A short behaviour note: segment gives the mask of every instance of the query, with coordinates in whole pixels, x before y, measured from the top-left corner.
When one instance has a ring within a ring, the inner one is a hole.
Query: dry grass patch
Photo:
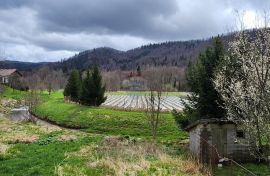
[[[78,130],[62,129],[61,129],[63,133],[63,134],[57,137],[57,140],[60,141],[74,141],[87,136],[91,136],[92,135]]]
[[[67,164],[62,165],[64,166],[59,165],[55,167],[55,174],[58,176],[88,176],[85,173],[84,169],[80,167],[67,165]]]
[[[88,157],[88,161],[87,166],[93,168],[107,168],[115,173],[113,175],[121,176],[128,175],[136,175],[140,174],[145,175],[198,175],[196,176],[208,175],[208,173],[204,170],[203,166],[196,162],[190,158],[182,156],[170,154],[163,148],[157,146],[152,143],[146,142],[137,142],[134,140],[126,139],[122,137],[106,137],[101,145],[97,145],[89,146],[83,148],[76,154],[81,156]]]
[[[62,129],[60,127],[52,125],[48,126],[47,126],[43,125],[45,126],[40,126],[40,128],[39,128],[41,132],[46,133],[50,133],[56,131],[61,131]]]
[[[4,142],[4,143],[8,142],[9,143],[31,143],[37,141],[39,139],[39,135],[37,134],[33,134],[26,132],[28,131],[23,131],[14,129],[10,128],[12,129],[7,130],[3,132],[2,130],[0,133],[0,142]]]
[[[1,143],[0,144],[0,155],[5,155],[9,148],[9,145]]]
[[[31,124],[19,123],[11,122],[10,120],[3,117],[1,117],[0,120],[0,142],[5,143],[9,142],[14,143],[31,143],[37,141],[39,138],[40,130],[39,132],[39,127],[35,126]]]
[[[34,134],[32,135],[25,133],[21,132],[23,133],[16,133],[10,136],[9,137],[7,140],[7,141],[17,143],[31,143],[36,142],[39,138],[39,136]]]
[[[70,134],[65,134],[58,137],[59,142],[60,141],[69,141],[76,140],[78,137],[76,135]]]
[[[160,166],[161,165],[165,166],[169,166],[170,170],[169,169],[169,175],[179,175],[179,173],[182,173],[182,175],[196,175],[200,176],[207,175],[211,175],[209,171],[200,163],[196,160],[190,157],[176,156],[172,156],[167,154],[163,152],[161,152],[158,154],[159,162],[156,163],[156,167]],[[157,175],[165,175],[165,173],[168,173],[168,171],[164,170],[159,170]]]
[[[0,131],[4,131],[8,130],[14,126],[15,126],[13,122],[12,124],[8,119],[4,118],[3,114],[0,114]]]

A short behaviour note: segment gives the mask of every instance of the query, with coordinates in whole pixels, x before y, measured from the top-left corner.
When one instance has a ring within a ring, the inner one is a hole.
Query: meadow
[[[53,125],[49,126],[40,126],[29,123],[14,123],[1,116],[0,119],[0,168],[1,174],[6,176],[13,175],[17,176],[26,175],[117,175],[133,174],[138,175],[200,175],[203,168],[198,166],[186,153],[184,148],[178,146],[177,143],[183,139],[187,139],[187,133],[181,130],[176,126],[170,113],[163,113],[164,122],[160,129],[160,133],[159,142],[154,145],[150,139],[150,133],[145,120],[143,112],[129,112],[103,108],[87,107],[72,103],[65,103],[61,92],[55,92],[49,96],[45,91],[40,94],[42,102],[37,108],[35,112],[40,116],[60,125],[72,128],[79,128],[79,130],[75,130],[63,128]],[[27,93],[7,89],[1,99],[7,99],[11,98],[20,100],[27,96]]]
[[[40,92],[42,103],[38,105],[34,112],[38,117],[59,125],[40,126],[29,123],[15,123],[5,118],[6,114],[0,116],[0,175],[7,176],[60,175],[58,176],[71,175],[142,175],[165,175],[202,176],[211,174],[218,175],[246,175],[247,173],[238,167],[232,167],[216,168],[212,171],[204,167],[195,160],[190,157],[187,151],[187,144],[188,134],[177,126],[170,112],[165,112],[162,114],[163,120],[158,133],[158,142],[153,144],[149,127],[144,112],[137,111],[126,111],[107,108],[102,108],[82,106],[78,104],[65,102],[61,91],[57,91],[50,95],[46,92]],[[246,164],[245,166],[253,172],[260,175],[265,176],[270,172],[269,166],[265,165]],[[22,100],[27,94],[26,92],[14,91],[8,88],[1,97],[3,99],[11,99]],[[58,126],[63,126],[69,128],[63,128]]]
[[[144,112],[137,111],[133,111],[117,110],[108,108],[100,107],[90,107],[81,105],[74,103],[69,103],[65,102],[63,96],[62,92],[56,92],[44,97],[44,102],[40,104],[33,112],[35,115],[43,119],[48,120],[56,124],[71,128],[78,128],[88,132],[101,134],[116,135],[127,135],[139,137],[144,138],[151,138],[151,131],[147,120]],[[159,129],[158,136],[159,141],[166,143],[176,142],[183,139],[187,139],[187,133],[182,130],[177,126],[171,113],[169,112],[163,112],[162,117],[161,124]]]
[[[194,162],[184,155],[180,155],[178,150],[167,149],[162,146],[153,146],[150,142],[114,136],[100,135],[87,133],[76,130],[70,130],[64,129],[54,126],[47,127],[34,125],[29,123],[14,123],[1,116],[0,121],[1,128],[0,133],[0,176],[30,176],[37,175],[48,176],[57,175],[62,176],[66,175],[70,176],[87,175],[95,176],[110,175],[124,175],[128,174],[145,175],[186,175],[184,176],[193,175],[199,176],[205,174],[200,174],[200,168]]]

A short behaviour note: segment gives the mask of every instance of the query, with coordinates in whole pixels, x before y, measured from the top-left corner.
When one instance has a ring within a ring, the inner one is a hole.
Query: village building
[[[22,78],[22,75],[18,70],[14,69],[0,69],[0,83],[4,84],[8,84],[8,85],[12,83],[13,80],[18,80],[21,76]]]
[[[121,84],[121,88],[124,90],[129,91],[143,91],[147,89],[147,80],[142,77],[141,75],[135,74],[132,72],[128,74],[126,79],[123,80]]]
[[[186,128],[189,132],[190,141],[189,142],[189,149],[191,153],[203,163],[208,163],[215,164],[219,162],[223,158],[227,158],[232,159],[239,162],[246,162],[253,161],[255,158],[251,156],[250,151],[250,146],[248,138],[244,131],[239,128],[235,123],[229,120],[225,119],[201,119],[191,124]]]

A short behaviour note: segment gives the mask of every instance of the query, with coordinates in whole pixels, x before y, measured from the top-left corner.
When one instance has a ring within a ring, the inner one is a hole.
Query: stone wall
[[[201,128],[199,127],[195,128],[194,128],[190,130],[189,135],[190,135],[189,142],[189,148],[191,152],[194,156],[199,157],[200,153],[200,140]]]

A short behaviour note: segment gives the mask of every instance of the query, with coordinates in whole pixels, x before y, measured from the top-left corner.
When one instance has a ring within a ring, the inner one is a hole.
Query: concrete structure
[[[22,76],[22,74],[15,69],[0,69],[0,83],[5,84],[9,84],[13,81],[11,80],[18,80],[16,79]]]
[[[249,137],[234,123],[226,119],[202,119],[190,125],[186,128],[189,132],[190,139],[189,146],[190,152],[196,157],[203,163],[210,163],[214,164],[219,162],[219,159],[223,158],[227,158],[232,159],[239,162],[247,162],[255,159],[250,155],[250,146],[247,139]]]

